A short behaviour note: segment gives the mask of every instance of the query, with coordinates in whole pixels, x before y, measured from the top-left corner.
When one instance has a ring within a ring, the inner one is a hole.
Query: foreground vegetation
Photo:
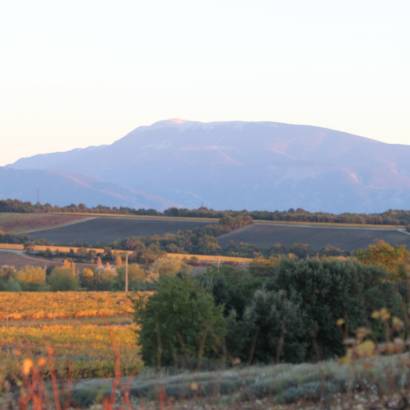
[[[410,386],[408,370],[409,359],[410,253],[403,247],[396,248],[381,242],[358,253],[354,259],[321,258],[299,259],[295,257],[258,258],[243,266],[216,265],[194,275],[178,267],[172,272],[162,270],[152,281],[153,293],[130,293],[130,298],[120,292],[0,293],[0,372],[3,404],[27,398],[27,408],[37,400],[46,408],[44,391],[62,389],[67,392],[59,396],[63,407],[70,405],[86,407],[98,402],[108,409],[116,406],[154,408],[172,403],[173,408],[192,408],[201,402],[204,408],[267,408],[271,406],[293,404],[297,409],[319,401],[329,408],[353,408],[355,401],[382,403],[394,399],[390,394],[398,394],[399,400],[404,400]],[[67,265],[45,274],[46,285],[52,286],[54,278],[63,272],[71,275],[73,266],[68,260]],[[26,286],[34,276],[21,271],[16,277]],[[123,259],[117,257],[117,280],[122,280]],[[81,272],[80,285],[95,278]]]

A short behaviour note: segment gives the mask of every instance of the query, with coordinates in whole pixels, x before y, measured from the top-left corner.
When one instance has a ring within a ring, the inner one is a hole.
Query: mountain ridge
[[[176,119],[157,122],[149,126],[138,127],[111,145],[97,146],[60,153],[44,154],[19,160],[7,168],[16,169],[29,169],[59,172],[63,174],[73,172],[111,184],[133,192],[141,192],[182,207],[196,207],[204,205],[218,209],[279,209],[298,208],[335,212],[373,212],[393,208],[405,208],[410,200],[410,146],[385,143],[345,132],[307,125],[298,125],[264,121],[257,122],[235,121],[199,122]],[[154,204],[156,208],[161,209],[162,204]]]

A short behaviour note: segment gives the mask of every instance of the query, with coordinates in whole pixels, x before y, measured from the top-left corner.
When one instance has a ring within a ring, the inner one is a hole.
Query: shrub
[[[223,349],[226,326],[221,307],[216,307],[212,295],[201,286],[197,280],[187,276],[179,276],[175,277],[163,277],[159,280],[157,293],[144,302],[140,301],[135,302],[135,321],[140,327],[138,339],[141,346],[143,359],[147,365],[168,366],[189,366],[195,363],[199,367],[203,358],[217,357],[222,354]]]
[[[94,283],[96,274],[93,269],[89,268],[84,268],[81,273],[80,276],[80,282],[81,286],[87,289],[94,289]]]
[[[402,278],[406,276],[406,272],[410,267],[410,253],[405,246],[395,247],[383,241],[379,241],[371,245],[366,249],[357,251],[356,256],[363,264],[376,266],[389,272],[392,278]]]
[[[143,285],[147,278],[147,276],[145,272],[141,266],[137,264],[130,264],[128,268],[129,288],[131,290],[139,290]],[[124,290],[125,286],[125,267],[122,267],[117,270],[118,274],[115,283],[115,290]]]
[[[18,270],[14,275],[14,279],[21,285],[22,290],[29,291],[34,291],[44,289],[46,285],[46,272],[43,268],[31,266],[27,266],[22,269]]]
[[[116,282],[118,277],[117,269],[107,268],[102,266],[95,271],[92,270],[84,272],[81,276],[82,282],[86,288],[90,290],[105,291],[110,291],[115,289]],[[92,276],[90,275],[92,271]]]
[[[7,279],[5,278],[0,278],[0,291],[11,292],[18,292],[22,291],[22,288],[20,284],[13,278],[11,277]]]
[[[308,344],[308,359],[322,359],[341,355],[344,351],[341,332],[335,323],[339,319],[344,319],[347,326],[347,331],[352,332],[359,327],[367,324],[372,311],[382,306],[389,308],[395,315],[399,316],[402,300],[393,283],[386,282],[386,273],[374,267],[351,262],[345,263],[334,261],[321,261],[317,259],[304,261],[286,261],[282,262],[277,272],[268,283],[268,289],[276,291],[284,290],[288,295],[295,293],[300,299],[305,317],[305,326],[311,333],[305,337]]]
[[[62,267],[58,267],[53,269],[48,279],[48,282],[52,291],[63,291],[78,290],[79,286],[79,281],[72,269]]]
[[[166,256],[162,256],[153,263],[150,268],[152,274],[157,277],[166,276],[174,276],[178,273],[185,272],[187,271],[188,267],[183,261],[179,259]]]

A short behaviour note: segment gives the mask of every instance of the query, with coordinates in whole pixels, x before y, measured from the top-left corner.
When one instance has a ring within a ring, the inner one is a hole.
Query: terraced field
[[[154,235],[158,234],[175,233],[180,230],[187,230],[200,227],[211,223],[215,223],[215,220],[192,218],[170,218],[164,217],[160,218],[144,217],[95,217],[97,218],[89,219],[84,222],[58,228],[33,232],[28,235],[31,239],[44,239],[52,243],[60,245],[79,245],[102,246],[110,244],[115,241],[121,240],[130,237],[138,237]]]
[[[220,245],[225,246],[231,242],[238,243],[248,243],[263,248],[267,248],[272,247],[275,243],[280,243],[288,247],[296,243],[300,243],[309,244],[312,249],[319,250],[329,245],[348,251],[366,247],[377,240],[383,240],[395,246],[402,245],[410,246],[410,236],[392,227],[355,227],[331,225],[295,224],[256,223],[254,224],[220,237]]]

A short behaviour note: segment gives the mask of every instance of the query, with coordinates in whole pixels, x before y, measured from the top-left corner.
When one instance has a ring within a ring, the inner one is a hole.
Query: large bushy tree
[[[140,329],[138,333],[138,340],[141,347],[144,362],[149,365],[162,366],[190,366],[194,364],[200,366],[204,358],[219,357],[223,351],[226,326],[221,307],[215,305],[212,295],[193,278],[187,276],[165,277],[159,278],[157,292],[147,300],[136,302],[136,308],[135,319]]]

